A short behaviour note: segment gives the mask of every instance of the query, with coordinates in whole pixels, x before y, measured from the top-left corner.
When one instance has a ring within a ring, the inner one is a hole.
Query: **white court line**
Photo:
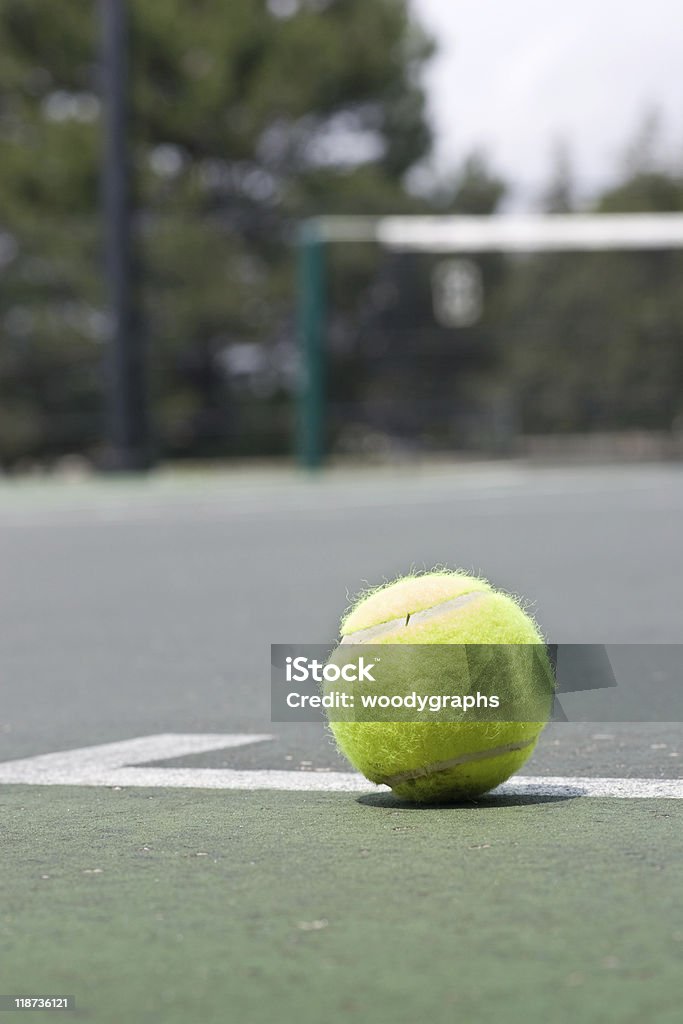
[[[163,760],[216,750],[239,747],[273,739],[268,735],[243,735],[163,734],[0,763],[0,784],[53,785],[107,787],[188,788],[257,791],[374,793],[387,791],[385,787],[375,786],[356,773],[334,772],[138,767],[141,763]],[[683,780],[564,777],[516,777],[493,791],[494,795],[544,797],[594,797],[632,799],[683,799]]]

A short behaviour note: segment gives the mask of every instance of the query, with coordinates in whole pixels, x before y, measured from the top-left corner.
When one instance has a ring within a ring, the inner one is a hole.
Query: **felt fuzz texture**
[[[548,679],[551,675],[539,627],[514,598],[495,590],[487,581],[463,573],[439,571],[402,578],[361,596],[341,622],[342,644],[403,645],[430,645],[406,684],[427,692],[437,687],[444,666],[443,657],[456,657],[457,648],[438,649],[437,645],[503,645],[500,656],[486,663],[515,711],[515,721],[438,721],[438,715],[430,721],[356,721],[353,714],[329,722],[339,750],[372,782],[389,785],[398,797],[418,802],[444,802],[476,797],[500,784],[521,768],[532,752],[551,711],[552,693],[550,686],[541,716],[537,697],[530,702],[529,647],[514,649],[513,645],[542,645],[530,653],[546,662]],[[522,721],[526,701],[533,710],[534,721]]]

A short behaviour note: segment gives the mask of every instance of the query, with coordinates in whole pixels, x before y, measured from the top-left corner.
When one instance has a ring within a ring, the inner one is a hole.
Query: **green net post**
[[[315,221],[308,221],[301,226],[298,239],[299,255],[299,309],[300,371],[298,401],[298,422],[297,455],[300,465],[309,470],[315,470],[321,467],[325,452],[325,338],[325,246]]]

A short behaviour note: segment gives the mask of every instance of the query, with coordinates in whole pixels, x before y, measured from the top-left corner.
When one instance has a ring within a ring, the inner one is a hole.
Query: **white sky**
[[[441,171],[454,167],[474,148],[484,148],[496,168],[519,185],[517,205],[530,206],[549,175],[554,147],[562,139],[570,145],[577,182],[585,193],[612,179],[647,110],[656,107],[661,111],[661,150],[666,161],[683,166],[683,13],[680,0],[575,0],[561,5],[545,0],[411,0],[416,14],[437,39],[440,49],[425,78],[437,137],[436,164]]]

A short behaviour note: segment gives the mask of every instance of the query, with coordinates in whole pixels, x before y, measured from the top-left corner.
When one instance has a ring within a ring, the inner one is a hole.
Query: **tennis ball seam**
[[[414,626],[454,610],[458,610],[462,607],[476,600],[481,599],[483,592],[479,591],[473,591],[442,602],[420,611],[353,632],[342,636],[341,644],[358,643],[365,643],[409,625]]]
[[[538,741],[536,736],[531,738],[487,750],[471,752],[449,760],[426,766],[409,770],[379,779],[378,781],[391,787],[405,782],[417,780],[440,772],[444,772],[469,763],[486,760],[527,749]]]
[[[367,589],[357,594],[353,602],[342,617],[342,630],[348,620],[353,616],[357,609],[371,599],[379,597],[393,589],[396,585],[409,581],[419,582],[433,580],[458,580],[461,584],[465,584],[469,587],[464,593],[480,592],[485,591],[489,592],[493,589],[486,579],[464,571],[457,571],[438,566],[431,570],[415,572]],[[456,596],[463,596],[462,593]]]

